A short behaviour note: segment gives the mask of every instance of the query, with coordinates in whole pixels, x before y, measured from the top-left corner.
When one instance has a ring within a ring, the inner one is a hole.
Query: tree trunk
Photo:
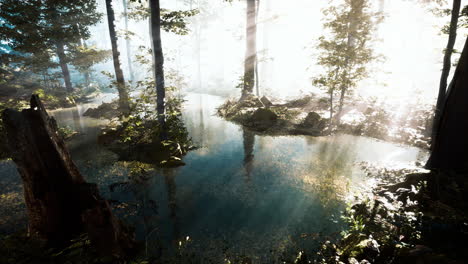
[[[356,43],[356,37],[355,37],[358,33],[358,26],[360,22],[356,19],[362,16],[364,5],[364,1],[360,0],[352,0],[350,3],[351,10],[348,19],[347,40],[347,44],[348,54],[355,49]],[[340,95],[337,114],[335,116],[337,126],[340,124],[341,120],[344,103],[345,96],[348,91],[348,87],[344,84],[340,88]],[[344,63],[343,72],[343,79],[347,79],[349,74],[348,70],[350,66],[350,60],[349,56],[347,56]]]
[[[166,133],[165,135],[166,125],[165,102],[165,91],[164,68],[164,60],[161,39],[160,7],[160,0],[150,0],[151,20],[151,32],[152,44],[154,63],[154,75],[156,87],[157,101],[157,108],[158,120],[162,130],[161,137],[162,140],[166,139]]]
[[[426,165],[427,169],[452,170],[468,170],[468,105],[467,101],[468,95],[468,39],[467,39],[461,56],[453,78],[448,90],[446,98],[442,105],[440,122],[437,125],[436,130],[437,136],[433,142],[431,155]]]
[[[91,241],[101,254],[124,256],[133,246],[133,239],[123,230],[118,221],[113,215],[108,202],[99,196],[97,185],[86,183],[72,160],[63,140],[58,134],[55,119],[48,116],[42,103],[37,95],[32,95],[30,104],[30,108],[19,112],[15,110],[7,109],[3,112],[3,120],[13,161],[17,164],[18,171],[22,178],[26,205],[28,210],[29,232],[31,236],[44,240],[50,245],[56,247],[64,247],[74,238],[83,232],[87,232]]]
[[[255,72],[256,50],[256,0],[247,0],[247,5],[246,28],[246,51],[244,67],[244,82],[241,99],[253,94],[253,90],[255,83]]]
[[[333,96],[334,90],[335,89],[331,90],[329,100],[330,104],[329,121],[329,133],[331,134],[333,127],[333,99],[334,101]]]
[[[256,93],[257,97],[260,97],[259,79],[258,64],[258,55],[256,55],[255,58],[255,81]],[[256,0],[256,7],[255,18],[256,24],[258,21],[258,17],[260,5],[260,0]]]
[[[432,133],[431,148],[435,143],[437,136],[437,132],[439,124],[441,117],[441,113],[444,102],[445,101],[447,85],[447,80],[450,73],[451,65],[451,58],[456,39],[457,33],[457,27],[461,4],[461,0],[453,0],[453,6],[452,10],[448,41],[444,56],[443,67],[440,82],[438,95],[435,112],[433,124]]]
[[[58,41],[56,44],[57,49],[57,53],[59,60],[59,62],[64,80],[66,89],[69,93],[73,92],[73,87],[71,81],[70,73],[68,68],[67,61],[64,49],[64,46],[62,42]]]
[[[126,46],[127,58],[128,68],[130,76],[130,80],[133,81],[134,79],[134,75],[133,71],[132,62],[131,48],[130,39],[128,38],[126,38]],[[124,9],[124,14],[125,30],[128,31],[128,17],[127,0],[122,0]]]
[[[115,21],[114,11],[112,5],[112,0],[106,0],[106,6],[108,22],[109,31],[111,43],[115,74],[116,76],[117,88],[119,95],[119,104],[120,110],[124,113],[129,113],[129,98],[127,89],[125,83],[124,77],[119,59],[120,54],[118,50],[117,42],[117,38],[114,21]]]
[[[342,115],[342,111],[343,109],[345,96],[347,89],[345,88],[341,88],[340,91],[340,96],[338,106],[338,110],[336,116],[335,114],[336,124],[338,125],[340,124]]]

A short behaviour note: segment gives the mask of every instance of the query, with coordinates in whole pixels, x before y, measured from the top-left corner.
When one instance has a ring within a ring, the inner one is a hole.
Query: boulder
[[[269,107],[273,105],[273,104],[266,96],[262,96],[260,100],[262,104],[266,107]]]
[[[315,126],[320,122],[321,118],[321,116],[315,112],[310,112],[306,117],[303,122],[303,125],[308,126]]]
[[[272,111],[268,109],[263,108],[259,108],[254,112],[250,118],[250,121],[253,126],[261,130],[264,130],[272,126],[277,122],[278,118],[277,114]]]
[[[83,115],[84,116],[86,116],[94,118],[98,118],[111,119],[115,117],[119,116],[120,113],[117,102],[112,102],[110,103],[104,103],[99,106],[96,108],[91,108],[87,109]]]
[[[302,123],[301,122],[301,127],[314,129],[317,130],[322,130],[325,128],[326,124],[325,120],[321,118],[321,117],[318,113],[314,112],[310,112],[306,117]]]

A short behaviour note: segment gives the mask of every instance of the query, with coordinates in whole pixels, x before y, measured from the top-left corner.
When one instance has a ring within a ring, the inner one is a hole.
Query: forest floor
[[[466,242],[468,238],[468,181],[466,175],[453,173],[440,173],[416,172],[410,173],[406,170],[390,170],[383,168],[375,168],[367,167],[368,175],[380,180],[379,186],[366,196],[359,199],[349,207],[344,217],[349,225],[349,229],[342,233],[342,237],[336,244],[328,241],[324,244],[316,259],[318,263],[419,263],[465,263],[468,256],[466,249]]]

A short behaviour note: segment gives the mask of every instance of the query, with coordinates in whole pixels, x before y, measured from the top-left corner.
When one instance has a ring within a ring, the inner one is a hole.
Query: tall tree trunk
[[[347,86],[346,88],[345,86],[340,88],[340,95],[338,105],[337,115],[336,113],[335,118],[336,125],[339,125],[341,121],[341,118],[343,114],[344,101],[346,94],[347,90]]]
[[[256,55],[255,58],[255,81],[256,93],[257,97],[260,97],[259,79],[258,62],[258,55]],[[258,17],[260,6],[260,0],[256,0],[256,7],[255,20],[257,24],[258,20],[259,22]]]
[[[246,30],[246,51],[244,67],[244,82],[241,99],[245,98],[253,94],[253,90],[255,83],[255,72],[256,50],[256,18],[256,0],[247,0]]]
[[[127,58],[128,68],[130,76],[130,80],[134,81],[134,74],[132,64],[132,60],[130,39],[127,37],[125,43],[126,41],[126,46]],[[127,0],[122,0],[123,5],[124,9],[124,14],[125,30],[128,31],[128,17]]]
[[[426,165],[427,169],[452,170],[461,170],[466,171],[468,167],[468,102],[468,39],[467,39],[461,56],[453,78],[446,95],[445,100],[442,104],[440,121],[435,128],[437,136],[433,142],[431,151],[431,155]]]
[[[357,33],[357,28],[360,21],[357,20],[357,18],[362,16],[364,5],[364,0],[350,0],[350,6],[351,10],[348,16],[347,42],[348,54],[351,50],[355,49],[356,43],[355,37]],[[340,95],[337,114],[335,116],[335,120],[337,125],[339,125],[341,121],[343,107],[344,105],[344,101],[346,94],[348,91],[348,86],[344,84],[340,87]],[[350,60],[349,56],[347,56],[344,63],[343,79],[347,79],[348,71],[350,64]]]
[[[73,92],[73,86],[72,86],[70,74],[67,63],[67,60],[64,49],[64,44],[60,41],[59,40],[56,44],[58,59],[59,57],[59,62],[62,72],[63,77],[64,79],[65,85],[67,92]]]
[[[68,245],[71,239],[86,231],[92,243],[101,254],[109,256],[124,256],[134,247],[132,238],[122,227],[118,221],[113,215],[107,201],[101,198],[98,191],[97,185],[86,183],[84,179],[73,162],[64,142],[57,132],[56,120],[48,115],[42,103],[37,95],[32,95],[30,103],[30,108],[19,111],[8,109],[4,111],[2,116],[4,123],[12,158],[16,165],[23,182],[23,187],[29,222],[29,233],[34,237],[45,241],[51,246],[60,248]]]
[[[439,124],[441,117],[441,113],[444,102],[445,101],[447,85],[447,80],[450,73],[451,65],[451,58],[456,40],[458,23],[459,16],[461,5],[461,0],[453,0],[453,5],[452,9],[450,26],[449,31],[449,36],[447,46],[445,50],[444,58],[443,63],[443,67],[440,82],[438,95],[435,112],[432,131],[432,135],[431,146],[435,144],[436,139],[438,135],[437,134]]]
[[[334,98],[333,96],[334,90],[331,90],[329,100],[330,105],[329,120],[329,133],[331,133],[333,128],[333,107],[334,109],[333,102]]]
[[[167,136],[165,132],[166,130],[165,98],[165,91],[164,68],[164,60],[161,39],[160,4],[160,0],[150,0],[151,20],[151,33],[153,56],[154,64],[154,75],[156,87],[157,103],[157,108],[158,120],[162,130],[161,137],[162,140],[166,139]]]
[[[119,59],[120,52],[119,54],[117,43],[117,37],[115,29],[115,23],[114,25],[115,18],[114,11],[112,5],[112,0],[106,0],[106,6],[108,22],[110,38],[111,40],[112,51],[114,67],[116,78],[117,84],[117,88],[119,95],[119,102],[120,110],[124,113],[129,113],[129,98],[127,88],[125,84],[125,80]]]

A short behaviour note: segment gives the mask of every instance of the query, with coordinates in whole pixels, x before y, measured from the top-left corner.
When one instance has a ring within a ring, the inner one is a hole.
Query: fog
[[[416,1],[396,0],[376,3],[373,8],[383,10],[385,18],[378,28],[378,40],[373,43],[376,53],[381,55],[381,61],[373,64],[369,78],[359,83],[354,94],[367,97],[372,96],[390,102],[414,101],[416,98],[430,104],[436,99],[444,49],[448,37],[441,33],[441,27],[449,22],[449,17],[438,17],[430,11],[437,5],[423,4]],[[242,1],[225,2],[220,0],[176,1],[162,1],[161,6],[171,10],[189,10],[191,6],[200,10],[200,14],[190,19],[190,33],[185,36],[179,36],[172,33],[164,32],[162,41],[166,59],[166,66],[177,71],[184,76],[187,84],[184,90],[231,96],[239,96],[240,90],[235,87],[243,73],[243,63],[245,55],[245,13],[246,3]],[[259,70],[260,90],[262,94],[278,97],[296,97],[302,94],[321,91],[312,85],[311,79],[319,73],[321,69],[316,63],[317,49],[317,39],[324,34],[322,9],[328,5],[328,1],[295,0],[295,1],[271,0],[261,2],[258,16],[257,45],[259,60]],[[136,34],[130,40],[133,57],[141,44],[150,47],[148,21],[129,21],[129,30]],[[111,49],[105,18],[102,23],[92,28],[92,38],[87,42],[98,47]],[[118,33],[124,31],[123,6],[117,0],[114,4],[116,13]],[[119,43],[122,64],[128,80],[128,64],[125,49],[125,41],[121,36]],[[460,51],[466,35],[466,29],[460,29],[455,49]],[[112,64],[110,60],[107,64],[95,66],[98,75],[101,70],[112,72]],[[137,80],[146,74],[132,58]],[[101,12],[105,14],[105,6],[101,3]],[[468,4],[466,0],[461,5]]]

